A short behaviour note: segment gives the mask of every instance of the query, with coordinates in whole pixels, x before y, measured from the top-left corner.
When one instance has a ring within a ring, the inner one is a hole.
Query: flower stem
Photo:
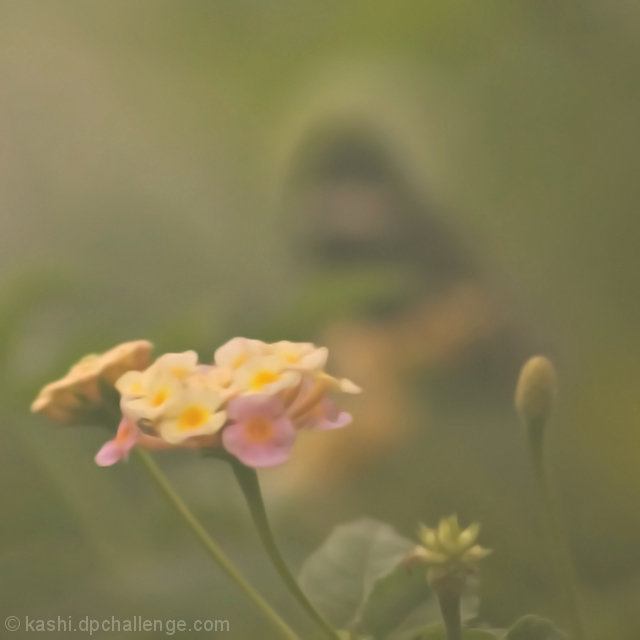
[[[460,596],[456,594],[438,594],[438,599],[441,613],[445,626],[447,636],[447,640],[462,640],[462,634],[461,616],[460,605]]]
[[[279,550],[269,524],[257,475],[254,469],[248,467],[233,458],[229,461],[248,506],[252,518],[262,543],[272,563],[284,582],[298,602],[322,631],[326,637],[339,640],[339,636],[324,617],[320,614],[301,589],[296,579],[288,567]]]
[[[209,535],[202,525],[170,484],[167,479],[147,452],[136,447],[133,451],[147,473],[170,504],[174,507],[188,527],[213,559],[224,572],[245,594],[272,624],[282,637],[288,640],[299,640],[298,636],[249,583],[235,567],[216,543]]]
[[[527,429],[529,454],[542,514],[547,524],[546,537],[549,557],[554,567],[558,584],[564,594],[565,604],[572,629],[572,640],[585,640],[587,636],[580,611],[577,582],[562,520],[559,514],[556,497],[553,489],[548,470],[544,450],[544,424],[529,424]]]

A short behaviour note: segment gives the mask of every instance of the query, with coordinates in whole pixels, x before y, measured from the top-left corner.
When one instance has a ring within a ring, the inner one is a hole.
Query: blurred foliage
[[[481,617],[499,628],[531,609],[563,623],[540,545],[531,487],[511,397],[519,364],[534,351],[545,350],[559,365],[561,390],[550,446],[595,640],[635,640],[640,632],[638,406],[640,225],[637,178],[640,6],[627,2],[441,2],[358,0],[347,2],[114,0],[110,2],[0,0],[0,363],[3,430],[0,469],[2,609],[5,615],[229,618],[234,638],[265,634],[238,592],[200,558],[199,550],[132,464],[100,471],[91,460],[105,436],[97,429],[55,429],[26,413],[40,384],[62,374],[78,357],[129,339],[148,337],[161,350],[198,349],[204,358],[231,335],[318,340],[330,345],[335,368],[368,390],[353,403],[354,428],[303,443],[293,465],[264,475],[279,537],[295,567],[337,522],[364,515],[392,522],[404,533],[455,509],[463,519],[483,521],[485,541],[496,550],[483,571]],[[229,475],[211,462],[184,451],[160,459],[185,496],[257,584],[303,629],[305,622],[264,561]]]

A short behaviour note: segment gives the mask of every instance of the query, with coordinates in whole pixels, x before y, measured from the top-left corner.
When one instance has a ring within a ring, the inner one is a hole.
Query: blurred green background
[[[213,566],[133,463],[99,470],[91,459],[105,438],[97,428],[58,428],[27,412],[41,384],[61,375],[79,357],[129,339],[150,338],[160,351],[196,348],[208,360],[216,346],[235,334],[270,339],[310,339],[330,345],[335,372],[355,379],[366,392],[351,403],[355,426],[303,442],[290,466],[261,473],[276,532],[294,568],[339,522],[365,515],[389,521],[405,534],[448,513],[483,522],[482,543],[496,550],[483,566],[481,618],[498,627],[531,610],[565,623],[543,550],[521,436],[511,400],[518,368],[527,356],[542,350],[558,363],[562,392],[548,442],[594,640],[640,638],[639,287],[640,4],[618,0],[578,3],[528,1],[344,2],[112,0],[108,2],[0,0],[0,352],[2,439],[0,454],[0,612],[3,616],[226,618],[234,638],[270,637],[243,597]],[[263,557],[229,471],[188,451],[158,456],[159,462],[234,559],[303,632],[307,624]]]

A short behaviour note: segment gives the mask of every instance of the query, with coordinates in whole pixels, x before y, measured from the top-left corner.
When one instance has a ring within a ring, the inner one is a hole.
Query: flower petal
[[[244,423],[235,423],[226,428],[222,435],[222,439],[224,447],[246,465],[252,467],[270,467],[279,465],[289,459],[295,440],[296,432],[292,424],[287,419],[286,427],[281,424],[277,434],[271,439],[263,443],[252,443],[245,433]]]
[[[96,464],[103,467],[110,466],[118,462],[126,457],[128,452],[123,449],[114,439],[104,444],[95,457]]]
[[[257,467],[268,467],[280,464],[289,458],[296,436],[296,430],[292,422],[283,412],[282,402],[277,398],[261,395],[255,395],[236,398],[229,403],[228,414],[233,421],[222,433],[222,441],[225,448],[248,466]]]
[[[228,417],[234,421],[239,422],[243,421],[252,416],[259,415],[273,417],[281,415],[284,409],[282,401],[280,398],[268,395],[258,394],[247,396],[241,396],[231,399],[228,404],[227,411]]]
[[[240,337],[235,337],[217,349],[214,355],[214,361],[217,366],[225,367],[236,369],[243,365],[250,357],[266,353],[268,346],[266,343],[257,340]]]
[[[296,420],[296,424],[301,428],[320,430],[329,430],[341,428],[351,423],[353,417],[348,412],[340,411],[333,401],[328,398],[324,398],[307,413]]]
[[[110,466],[127,457],[130,451],[137,443],[142,434],[138,427],[127,419],[123,418],[118,428],[115,438],[104,444],[95,457],[95,462],[100,466]]]

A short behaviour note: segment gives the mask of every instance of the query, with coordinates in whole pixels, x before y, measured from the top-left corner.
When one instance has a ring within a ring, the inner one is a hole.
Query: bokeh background
[[[312,340],[331,346],[333,370],[362,384],[366,393],[348,404],[356,419],[350,430],[307,437],[290,466],[261,473],[275,530],[295,568],[338,523],[365,515],[391,522],[405,535],[450,513],[483,522],[482,542],[496,551],[485,563],[481,589],[483,619],[499,628],[530,610],[565,622],[541,544],[541,531],[512,398],[517,371],[525,357],[541,351],[555,358],[560,374],[560,397],[548,443],[594,640],[640,638],[640,446],[639,144],[640,5],[632,2],[385,1],[311,2],[112,0],[108,2],[5,0],[0,1],[0,516],[0,613],[5,616],[228,618],[233,638],[268,638],[269,631],[240,594],[207,559],[134,462],[100,470],[91,461],[105,434],[94,428],[58,428],[28,414],[28,405],[42,384],[62,374],[79,357],[129,339],[150,338],[160,351],[196,348],[205,360],[221,342],[235,335]],[[232,557],[301,631],[310,630],[262,555],[229,471],[190,452],[157,455],[160,464]]]

